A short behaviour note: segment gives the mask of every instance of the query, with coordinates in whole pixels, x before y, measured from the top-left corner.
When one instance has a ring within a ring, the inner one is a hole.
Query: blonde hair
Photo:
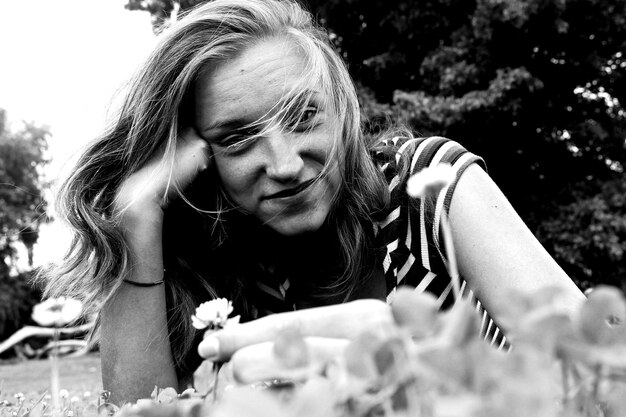
[[[70,225],[74,233],[72,244],[62,263],[51,266],[40,275],[47,280],[46,296],[68,295],[81,298],[94,312],[111,297],[130,271],[129,251],[117,225],[120,213],[115,212],[112,205],[118,186],[164,147],[163,163],[173,163],[176,139],[184,127],[192,124],[192,91],[195,80],[204,68],[210,68],[235,55],[264,38],[283,38],[293,42],[306,59],[306,71],[292,99],[278,105],[287,110],[305,96],[313,83],[327,94],[329,105],[341,120],[341,144],[334,149],[336,157],[341,159],[342,183],[327,222],[336,232],[342,260],[341,273],[325,290],[347,299],[371,274],[371,260],[374,249],[370,234],[372,215],[383,210],[389,199],[385,181],[371,160],[367,144],[361,131],[358,101],[353,83],[341,58],[329,43],[326,33],[314,23],[312,16],[293,0],[215,0],[197,7],[163,33],[155,49],[130,83],[128,92],[115,121],[82,155],[75,169],[60,187],[57,200],[58,211]],[[217,296],[236,297],[243,285],[238,276],[228,280],[206,278],[215,271],[200,271],[191,260],[192,254],[164,254],[167,268],[166,289],[168,300],[168,323],[173,354],[179,375],[190,372],[189,360],[194,343],[195,332],[190,323],[190,316],[199,302]],[[191,220],[204,223],[193,229],[205,232],[204,247],[221,250],[218,243],[229,239],[220,223],[226,211],[219,184],[215,184],[215,193],[205,207],[215,216],[202,215]],[[168,234],[187,226],[181,216],[167,216],[164,231],[164,253],[168,248]]]

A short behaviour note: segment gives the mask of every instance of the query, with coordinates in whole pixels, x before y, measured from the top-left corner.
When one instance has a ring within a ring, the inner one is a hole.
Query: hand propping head
[[[179,197],[181,192],[203,171],[209,167],[211,156],[210,146],[206,141],[198,136],[192,128],[187,128],[177,141],[174,149],[170,150],[164,147],[143,166],[138,170],[130,175],[120,186],[115,199],[115,206],[118,211],[125,211],[136,208],[140,212],[146,209],[157,207],[161,209],[165,208],[172,199]]]

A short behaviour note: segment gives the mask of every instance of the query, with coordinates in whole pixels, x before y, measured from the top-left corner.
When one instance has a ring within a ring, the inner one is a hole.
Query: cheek
[[[304,145],[306,149],[305,153],[320,165],[332,165],[337,163],[339,155],[335,147],[335,138],[332,131],[324,130],[317,133],[309,135],[305,140]]]
[[[246,171],[246,164],[240,158],[223,156],[218,153],[214,153],[214,159],[215,167],[223,188],[231,198],[236,198],[244,192],[247,188],[249,175]]]

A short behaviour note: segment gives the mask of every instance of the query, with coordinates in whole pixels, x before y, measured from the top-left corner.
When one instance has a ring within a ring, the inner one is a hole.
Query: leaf
[[[149,408],[155,405],[156,404],[153,399],[141,398],[135,402],[135,406],[138,408]]]
[[[158,396],[159,392],[159,390],[158,386],[155,385],[155,386],[150,396],[153,400],[157,401]]]
[[[380,347],[383,342],[382,338],[376,333],[372,331],[367,331],[358,335],[356,339],[349,344],[344,352],[344,356],[346,368],[350,375],[365,380],[373,380],[378,378],[379,374],[377,366],[374,360],[375,353]]]
[[[98,415],[98,407],[95,403],[91,402],[83,409],[83,416],[92,417],[94,417]]]
[[[225,391],[222,401],[218,404],[211,414],[211,417],[289,417],[290,415],[280,403],[276,396],[272,395],[265,391],[258,390],[248,387],[239,387]]]
[[[196,390],[193,388],[188,388],[181,393],[179,394],[179,398],[183,399],[190,398],[197,394]]]
[[[417,338],[423,338],[429,336],[434,331],[438,309],[436,299],[432,294],[425,292],[419,293],[413,288],[402,286],[397,291],[392,304],[391,309],[394,320],[400,327],[405,329],[413,336]]]
[[[445,345],[452,346],[464,346],[474,340],[478,339],[480,335],[480,324],[478,315],[472,303],[467,299],[459,299],[449,311],[442,316],[443,320],[443,324],[442,329],[439,334],[439,341]]]
[[[193,375],[194,386],[197,391],[202,394],[206,394],[210,392],[213,388],[215,380],[215,376],[213,366],[213,362],[207,361],[203,361],[200,365],[196,370]]]
[[[119,407],[114,404],[110,403],[104,403],[99,406],[98,407],[97,411],[99,416],[102,417],[112,416],[114,415],[120,410]]]
[[[419,357],[420,362],[429,369],[435,373],[436,378],[443,382],[449,390],[458,386],[462,386],[469,389],[472,383],[473,377],[473,371],[475,364],[470,362],[468,356],[460,350],[455,348],[448,347],[446,348],[435,349],[428,351],[422,352]]]
[[[409,359],[402,340],[394,337],[384,341],[374,353],[374,361],[379,374],[382,376],[386,383],[391,383],[398,382],[402,377]]]
[[[538,309],[523,317],[517,329],[511,330],[510,339],[514,345],[525,344],[529,344],[546,352],[554,352],[563,340],[570,337],[574,333],[572,321],[569,315],[556,312],[544,309]]]
[[[554,303],[564,292],[563,288],[556,286],[545,286],[538,290],[532,292],[517,290],[509,290],[506,296],[496,301],[497,306],[499,322],[503,327],[511,329],[516,329],[523,326],[528,317],[538,311],[541,316],[554,312],[560,312],[558,305]]]
[[[611,367],[623,369],[626,369],[626,346],[620,345],[610,346],[606,347],[600,346],[593,346],[588,349],[588,355],[587,357],[589,361],[594,364],[602,364]]]
[[[178,394],[176,390],[172,387],[168,387],[161,390],[160,391],[157,397],[157,402],[163,404],[169,404],[173,402],[178,398]]]
[[[600,286],[593,290],[579,312],[578,321],[578,328],[584,340],[591,343],[601,345],[609,345],[623,339],[624,327],[626,324],[626,300],[621,291],[616,288],[607,286]]]
[[[580,416],[585,417],[607,417],[602,411],[599,405],[589,390],[581,389],[576,394],[573,399],[573,408],[578,411]]]
[[[336,401],[336,391],[329,381],[324,378],[319,377],[310,379],[296,392],[291,405],[289,415],[303,417],[328,417],[336,415],[334,408]]]
[[[608,393],[605,397],[604,404],[606,408],[606,417],[611,417],[626,416],[626,386],[623,384],[615,384]]]
[[[481,401],[480,397],[474,394],[459,394],[461,395],[449,396],[435,396],[433,405],[434,409],[433,415],[440,417],[449,417],[472,416],[479,408]]]
[[[309,349],[300,331],[292,327],[287,327],[280,330],[275,339],[273,350],[274,355],[279,363],[281,363],[285,368],[290,369],[300,368],[306,366],[309,362]]]

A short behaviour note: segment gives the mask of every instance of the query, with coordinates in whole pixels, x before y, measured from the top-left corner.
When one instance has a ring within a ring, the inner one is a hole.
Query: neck
[[[337,233],[326,221],[318,230],[294,236],[281,235],[274,230],[260,223],[255,219],[248,216],[243,216],[230,223],[238,226],[230,232],[236,245],[240,247],[246,255],[253,257],[263,264],[281,265],[287,267],[293,265],[302,268],[310,264],[318,264],[321,259],[327,260],[336,259],[340,252],[337,248]]]

